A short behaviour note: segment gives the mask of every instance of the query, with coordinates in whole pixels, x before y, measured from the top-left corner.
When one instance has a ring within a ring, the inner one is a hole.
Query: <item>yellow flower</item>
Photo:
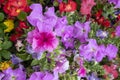
[[[11,61],[3,61],[5,62],[1,62],[0,65],[0,70],[5,70],[9,68],[11,63]]]
[[[8,21],[7,19],[4,23],[6,26],[7,28],[3,31],[5,32],[9,32],[14,28],[14,24],[13,20],[8,19]]]

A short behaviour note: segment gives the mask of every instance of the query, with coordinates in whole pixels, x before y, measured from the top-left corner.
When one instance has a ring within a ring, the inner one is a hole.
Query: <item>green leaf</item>
[[[4,30],[0,28],[0,37],[1,39],[4,35]]]
[[[3,21],[5,16],[4,15],[4,14],[0,12],[0,21]]]
[[[20,12],[20,13],[17,17],[19,20],[24,21],[26,19],[27,15],[27,13],[25,12]]]
[[[0,53],[0,63],[2,60],[2,55]]]
[[[7,59],[11,59],[10,58],[11,53],[9,51],[5,50],[1,50],[0,53],[1,54],[3,58]]]
[[[33,61],[32,59],[31,66],[39,65],[37,64],[39,64],[39,60],[35,59]]]
[[[8,48],[12,47],[12,42],[10,41],[6,41],[8,40],[4,41],[1,47],[3,48],[1,49],[10,49]]]
[[[19,53],[15,55],[19,56],[18,57],[25,61],[28,60],[32,59],[31,58],[31,55],[30,55],[26,53],[22,54]]]

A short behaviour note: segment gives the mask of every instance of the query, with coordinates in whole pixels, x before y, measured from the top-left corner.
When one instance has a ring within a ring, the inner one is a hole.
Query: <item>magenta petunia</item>
[[[38,29],[36,29],[28,33],[27,39],[28,43],[32,45],[32,49],[36,52],[42,52],[47,51],[52,52],[58,45],[58,40],[54,34],[53,32],[39,32]]]
[[[86,73],[87,73],[86,69],[82,66],[81,66],[77,73],[78,75],[78,76],[82,77],[86,77]]]

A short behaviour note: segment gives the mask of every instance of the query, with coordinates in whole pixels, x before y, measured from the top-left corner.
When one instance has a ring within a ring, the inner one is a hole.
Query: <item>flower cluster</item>
[[[0,0],[0,80],[120,80],[120,22],[120,0],[102,0],[104,1],[98,0]]]

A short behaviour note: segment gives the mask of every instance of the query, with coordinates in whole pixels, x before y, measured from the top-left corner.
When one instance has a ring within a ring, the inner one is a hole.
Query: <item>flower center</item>
[[[67,4],[65,10],[71,10],[72,8],[70,4]]]
[[[12,76],[12,80],[16,80],[16,77],[14,76]]]

